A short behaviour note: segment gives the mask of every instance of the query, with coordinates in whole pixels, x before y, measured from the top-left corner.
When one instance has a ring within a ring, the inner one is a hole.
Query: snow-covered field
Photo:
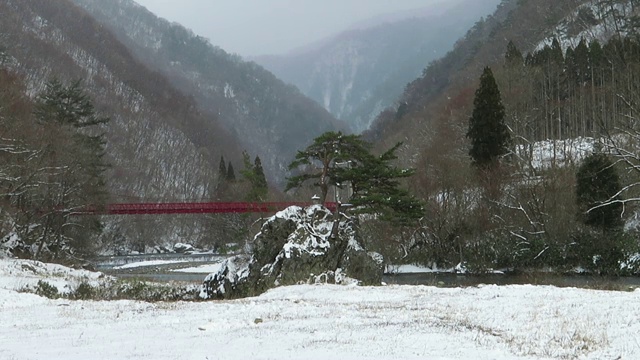
[[[75,273],[59,270],[55,276],[47,273],[34,274],[24,262],[0,259],[0,359],[341,359],[640,359],[640,292],[614,292],[534,286],[486,286],[450,289],[420,286],[349,287],[322,285],[278,288],[256,298],[232,301],[192,303],[147,303],[128,301],[101,302],[87,301],[51,300],[14,291],[11,284],[49,277],[72,281]]]

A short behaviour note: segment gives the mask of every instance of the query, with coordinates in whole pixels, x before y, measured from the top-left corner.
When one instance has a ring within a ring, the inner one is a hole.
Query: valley
[[[0,0],[0,340],[0,359],[328,358],[551,359],[630,359],[640,357],[640,345],[636,341],[640,276],[640,6],[637,0],[430,0],[410,11],[372,0],[334,3],[337,15],[359,18],[348,27],[328,29],[329,36],[287,53],[264,56],[232,54],[186,25],[164,19],[132,0]],[[248,15],[260,7],[260,16],[280,19],[278,26],[316,38],[306,27],[292,28],[285,16],[318,18],[302,1],[281,8],[276,0],[271,5],[257,4],[235,20],[257,40],[277,33]],[[358,13],[385,5],[374,18],[360,19]],[[224,1],[207,5],[231,10]]]

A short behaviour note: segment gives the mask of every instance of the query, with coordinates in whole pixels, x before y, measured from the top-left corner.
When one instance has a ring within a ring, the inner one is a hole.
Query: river
[[[389,274],[384,275],[383,280],[386,284],[409,285],[426,285],[444,287],[457,287],[476,286],[480,284],[511,285],[518,284],[551,285],[561,287],[570,287],[608,289],[623,289],[640,287],[640,277],[617,277],[574,274],[531,273],[467,275],[451,273],[429,273]],[[108,274],[121,278],[137,279],[162,282],[176,282],[201,283],[210,272],[181,272],[175,270],[219,263],[229,255],[209,254],[165,254],[163,255],[144,255],[104,257],[95,262],[96,268]],[[162,264],[153,263],[161,261],[169,261],[172,263]],[[146,262],[151,265],[145,266],[135,266]]]

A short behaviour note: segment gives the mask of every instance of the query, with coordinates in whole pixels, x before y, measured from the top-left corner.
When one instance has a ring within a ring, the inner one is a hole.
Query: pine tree
[[[46,178],[40,188],[40,193],[35,196],[40,199],[41,207],[50,211],[43,217],[42,236],[36,257],[40,254],[46,242],[54,257],[63,249],[69,246],[76,252],[82,253],[90,250],[90,234],[102,230],[99,222],[90,218],[79,221],[70,219],[71,213],[76,209],[85,206],[100,207],[106,202],[107,194],[105,172],[109,166],[105,160],[105,143],[104,134],[97,128],[110,120],[97,115],[91,100],[82,88],[79,81],[67,86],[56,79],[47,83],[45,89],[36,99],[35,116],[37,121],[49,134],[51,138],[43,153],[43,159],[48,168],[43,173]]]
[[[576,68],[577,79],[580,86],[585,86],[589,82],[591,77],[590,62],[590,52],[586,42],[583,38],[579,43],[574,50],[574,61]]]
[[[564,63],[564,57],[561,45],[556,37],[554,37],[552,41],[551,49],[550,54],[550,60],[552,64],[557,66],[562,67]]]
[[[401,143],[379,156],[372,155],[369,150],[371,145],[363,140],[357,135],[344,135],[338,132],[328,132],[315,139],[313,144],[304,150],[299,151],[295,161],[290,165],[290,169],[303,168],[304,173],[288,179],[288,189],[302,186],[306,181],[314,181],[314,185],[320,188],[322,196],[321,201],[325,201],[330,186],[342,189],[351,189],[351,199],[342,199],[352,204],[358,213],[373,213],[395,225],[404,225],[423,216],[423,208],[421,203],[407,191],[401,188],[399,180],[414,175],[414,170],[394,167],[391,162],[397,158],[395,154]]]
[[[261,162],[261,161],[258,155],[255,159],[254,162],[254,174],[256,179],[255,183],[255,187],[262,190],[262,188],[265,192],[268,188],[268,185]]]
[[[232,164],[230,160],[229,163],[227,167],[227,171],[226,180],[229,182],[235,182],[236,178],[234,169]]]
[[[221,180],[226,180],[228,172],[227,174],[227,170],[226,163],[224,157],[224,156],[221,155],[220,161],[218,175],[219,173],[219,177]]]
[[[304,150],[298,152],[295,159],[289,166],[289,170],[293,170],[301,167],[314,168],[314,171],[306,171],[302,174],[288,178],[288,182],[285,191],[299,187],[304,183],[312,179],[320,190],[320,202],[325,203],[331,186],[335,186],[341,182],[337,177],[336,172],[340,163],[344,163],[364,152],[368,152],[370,144],[365,143],[358,135],[345,135],[340,132],[327,132],[314,139],[314,142]]]
[[[260,159],[257,155],[252,165],[249,154],[244,150],[243,155],[244,168],[241,172],[242,176],[248,181],[251,187],[249,191],[246,194],[245,199],[248,201],[263,201],[267,198],[268,192],[268,185]]]
[[[507,65],[510,66],[520,66],[522,65],[524,61],[523,56],[521,52],[512,41],[509,41],[505,55],[505,60]]]
[[[471,141],[471,148],[469,152],[473,163],[476,167],[484,169],[492,168],[498,164],[501,157],[509,153],[509,149],[511,142],[509,130],[505,123],[505,109],[501,100],[501,95],[490,68],[486,67],[480,79],[480,85],[475,94],[473,113],[469,121],[469,127],[467,136]]]
[[[605,231],[619,229],[622,225],[621,213],[622,213],[622,204],[614,201],[620,198],[613,198],[621,189],[620,180],[613,164],[606,154],[598,153],[594,153],[585,159],[578,170],[576,177],[577,183],[576,190],[577,202],[580,213],[580,219],[585,224]],[[607,205],[596,208],[597,206],[606,204]]]

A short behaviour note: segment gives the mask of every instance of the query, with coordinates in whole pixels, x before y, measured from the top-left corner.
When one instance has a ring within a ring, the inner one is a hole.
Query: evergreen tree
[[[590,55],[589,48],[585,40],[581,38],[581,40],[574,50],[574,59],[575,71],[577,76],[578,84],[581,86],[585,86],[589,82],[591,77],[590,62]]]
[[[268,185],[260,159],[257,155],[252,165],[249,154],[244,150],[243,157],[244,169],[240,172],[249,183],[251,187],[244,198],[248,201],[263,201],[267,198],[268,192]]]
[[[505,60],[507,65],[510,66],[518,66],[522,65],[524,61],[523,56],[521,52],[512,41],[509,41],[505,55]]]
[[[605,66],[604,57],[604,53],[603,49],[601,45],[598,40],[593,40],[589,46],[589,61],[592,71],[599,69]]]
[[[37,257],[46,244],[53,253],[53,257],[57,256],[59,251],[69,247],[80,253],[90,251],[90,234],[101,231],[101,224],[92,218],[71,221],[70,216],[75,210],[87,206],[100,207],[106,202],[107,194],[106,182],[104,173],[109,166],[104,159],[105,153],[105,143],[104,134],[99,130],[98,126],[106,123],[109,119],[97,115],[90,98],[84,92],[79,81],[67,86],[56,80],[47,83],[45,89],[36,99],[35,115],[36,119],[50,136],[50,141],[46,144],[43,154],[43,161],[48,167],[41,173],[45,178],[39,188],[39,193],[32,197],[41,208],[49,210],[43,218],[42,232]]]
[[[226,180],[228,172],[227,171],[226,163],[224,157],[221,155],[219,167],[219,172],[218,170],[220,180],[222,181]]]
[[[400,186],[400,179],[407,178],[415,174],[415,170],[398,168],[390,163],[397,158],[395,153],[402,144],[398,144],[378,157],[364,151],[350,162],[351,166],[338,168],[336,177],[341,185],[350,184],[352,191],[350,202],[355,208],[355,213],[375,213],[383,220],[388,221],[397,226],[406,225],[424,216],[424,209],[421,202]]]
[[[621,214],[623,209],[621,203],[614,201],[620,198],[614,197],[621,189],[620,180],[613,164],[607,155],[600,153],[594,153],[585,159],[579,168],[576,177],[577,183],[576,190],[577,202],[580,213],[580,219],[585,224],[605,231],[617,229],[621,228],[622,224]],[[596,206],[607,204],[606,205],[594,209]]]
[[[391,162],[396,159],[395,151],[399,148],[400,143],[380,156],[376,156],[370,153],[370,144],[362,140],[360,136],[354,135],[344,135],[338,132],[328,132],[315,139],[313,144],[303,151],[299,151],[295,161],[290,165],[290,169],[304,167],[305,173],[288,179],[287,189],[298,187],[309,181],[314,181],[314,185],[320,188],[322,193],[322,201],[324,202],[330,186],[351,191],[351,196],[348,200],[355,208],[355,212],[362,213],[374,213],[384,220],[390,221],[395,225],[404,225],[423,216],[423,208],[421,203],[405,190],[400,188],[399,180],[413,175],[414,171],[410,169],[402,169],[392,166]]]
[[[234,169],[232,164],[230,160],[229,163],[227,167],[227,171],[226,180],[229,182],[235,182],[236,178]]]
[[[557,38],[555,36],[552,41],[552,43],[550,53],[550,60],[552,64],[558,66],[562,67],[564,63],[564,58],[562,48]]]
[[[336,186],[340,181],[336,176],[336,170],[341,163],[345,163],[357,156],[357,153],[368,152],[370,145],[366,143],[357,135],[345,135],[340,132],[327,132],[314,139],[313,145],[308,146],[304,151],[298,151],[295,159],[289,166],[289,171],[303,167],[303,174],[288,178],[288,182],[285,191],[299,187],[304,183],[310,180],[314,180],[314,185],[320,188],[320,203],[326,202],[327,195],[331,186]]]
[[[500,157],[508,154],[511,141],[508,127],[505,124],[505,109],[501,100],[501,95],[490,68],[486,67],[480,79],[480,85],[475,94],[473,113],[469,121],[469,128],[466,136],[471,140],[471,148],[469,152],[473,162],[476,167],[486,169],[496,166],[499,162]]]
[[[261,161],[258,155],[255,159],[254,162],[254,174],[256,179],[255,184],[256,188],[261,189],[262,189],[266,192],[268,189],[268,185],[261,162]]]

